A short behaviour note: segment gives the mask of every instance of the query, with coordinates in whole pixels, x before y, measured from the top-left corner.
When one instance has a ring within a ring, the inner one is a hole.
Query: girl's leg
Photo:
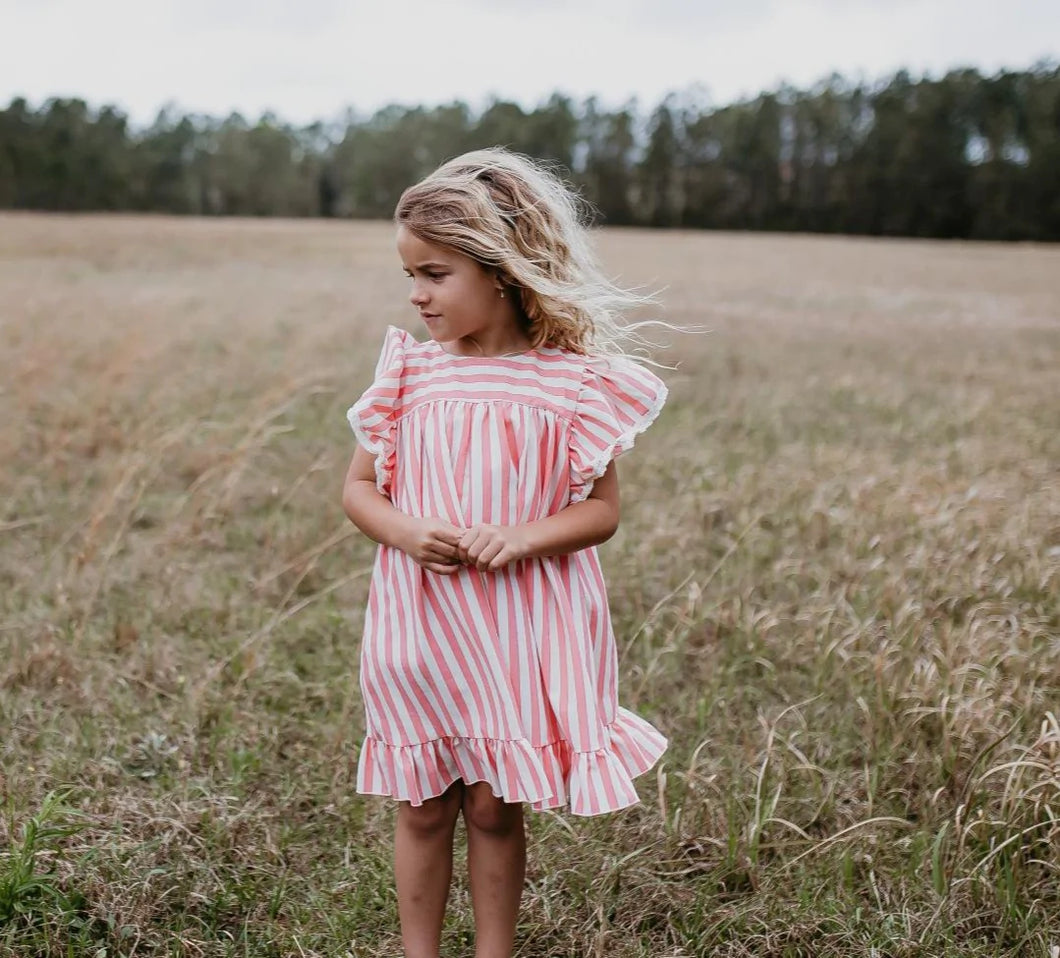
[[[467,837],[469,878],[476,929],[476,958],[510,958],[526,869],[526,845],[522,803],[507,803],[493,796],[489,783],[479,782],[465,785],[463,808]]]
[[[408,802],[400,802],[398,807],[394,850],[394,868],[402,939],[405,958],[438,958],[442,926],[452,875],[454,829],[461,807],[464,783],[458,779],[443,795],[427,800],[419,807],[414,807]]]

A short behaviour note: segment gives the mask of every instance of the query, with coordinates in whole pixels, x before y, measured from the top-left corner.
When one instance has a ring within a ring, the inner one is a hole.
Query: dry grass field
[[[609,817],[529,814],[530,857],[518,956],[1056,956],[1060,924],[1060,248],[795,237],[614,231],[598,236],[604,263],[625,282],[662,288],[663,319],[711,327],[705,336],[665,334],[671,402],[621,465],[624,524],[602,550],[620,649],[624,704],[651,718],[673,741],[658,771],[638,780],[643,804]],[[353,791],[362,723],[356,666],[372,545],[344,520],[338,494],[353,443],[343,412],[367,384],[387,322],[422,336],[386,224],[0,215],[0,954],[15,956],[393,956],[401,953],[389,863],[393,805]],[[473,921],[459,859],[442,954],[473,954]]]

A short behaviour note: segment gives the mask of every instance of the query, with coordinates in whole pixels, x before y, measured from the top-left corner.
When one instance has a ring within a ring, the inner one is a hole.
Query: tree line
[[[114,106],[93,109],[80,98],[54,98],[35,109],[19,97],[0,113],[0,208],[64,211],[150,211],[174,214],[376,218],[390,216],[401,190],[449,157],[473,148],[499,144],[559,164],[607,225],[800,231],[955,238],[1060,240],[1060,66],[1044,62],[1030,69],[985,76],[970,68],[918,80],[903,71],[873,84],[849,82],[837,74],[804,91],[787,86],[721,107],[693,91],[671,95],[644,113],[634,101],[610,110],[591,97],[579,103],[558,92],[532,110],[498,99],[477,113],[461,102],[432,107],[391,105],[363,118],[351,112],[339,122],[294,126],[269,113],[250,123],[237,113],[221,119],[163,109],[150,127],[138,129]]]

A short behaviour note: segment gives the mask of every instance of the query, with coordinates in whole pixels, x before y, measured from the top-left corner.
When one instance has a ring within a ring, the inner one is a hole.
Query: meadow
[[[597,234],[602,261],[621,281],[660,290],[662,308],[637,315],[710,328],[697,336],[655,331],[672,397],[659,420],[620,461],[624,521],[602,552],[620,650],[622,703],[653,721],[672,741],[658,769],[638,780],[642,804],[600,819],[528,813],[529,865],[516,952],[521,958],[741,956],[1041,956],[1060,955],[1060,247],[624,230]],[[386,223],[1,215],[0,225],[0,956],[390,957],[401,953],[390,865],[393,803],[355,794],[356,758],[364,725],[356,669],[373,545],[344,519],[338,495],[353,444],[343,413],[367,384],[388,322],[423,336]],[[474,953],[462,827],[442,954]]]

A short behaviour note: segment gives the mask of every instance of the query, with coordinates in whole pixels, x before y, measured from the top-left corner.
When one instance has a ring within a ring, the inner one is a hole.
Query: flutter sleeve
[[[667,388],[660,378],[632,360],[611,357],[591,360],[585,368],[570,434],[570,503],[588,498],[596,479],[603,475],[612,460],[633,447],[635,438],[654,422],[668,397]]]
[[[391,494],[395,464],[397,421],[401,409],[405,366],[406,348],[412,339],[410,333],[393,326],[388,326],[375,370],[373,382],[347,412],[347,419],[359,443],[374,456],[377,490],[389,498]]]

